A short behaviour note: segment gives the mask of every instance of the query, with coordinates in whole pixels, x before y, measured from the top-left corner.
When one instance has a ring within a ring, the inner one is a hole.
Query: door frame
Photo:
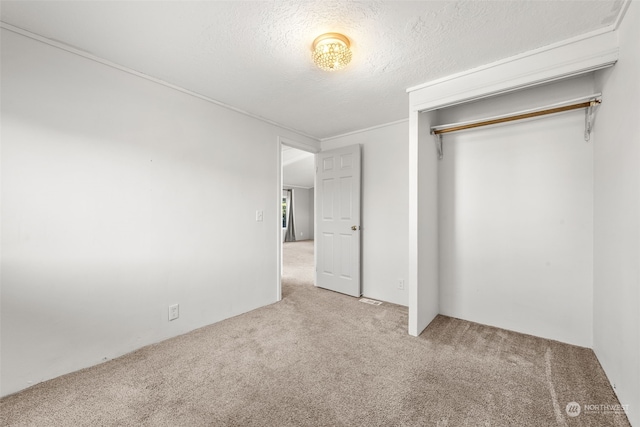
[[[282,269],[283,265],[282,250],[283,245],[282,238],[282,190],[283,186],[282,159],[282,147],[286,146],[315,154],[319,153],[322,149],[307,144],[284,137],[278,136],[276,163],[277,165],[277,180],[278,186],[277,193],[278,197],[275,197],[277,211],[276,219],[278,224],[277,229],[276,262],[277,266],[276,297],[276,301],[282,301]],[[313,213],[314,223],[314,267],[316,263],[316,246],[315,231],[316,225],[315,208]],[[316,184],[315,171],[314,172],[314,207],[316,202],[316,193],[315,188]],[[315,286],[316,277],[314,273],[314,284]]]

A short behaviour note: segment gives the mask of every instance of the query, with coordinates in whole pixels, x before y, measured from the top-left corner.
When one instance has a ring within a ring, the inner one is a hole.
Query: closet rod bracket
[[[590,142],[590,135],[592,131],[593,126],[594,112],[594,108],[602,102],[601,99],[597,99],[590,101],[589,106],[585,110],[585,125],[584,138],[586,142]]]
[[[440,134],[434,134],[437,151],[438,155],[438,159],[441,160],[443,159],[443,150],[442,135]]]

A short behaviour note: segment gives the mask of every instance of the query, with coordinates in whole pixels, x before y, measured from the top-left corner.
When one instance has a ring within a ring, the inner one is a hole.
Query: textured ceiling
[[[620,0],[582,1],[512,1],[339,1],[265,1],[253,2],[231,1],[41,1],[3,1],[0,13],[2,21],[233,106],[318,138],[323,138],[403,119],[409,115],[406,88],[608,26],[614,22],[622,5]],[[311,58],[311,43],[316,36],[329,31],[343,32],[351,39],[354,59],[346,69],[331,74],[315,68]]]

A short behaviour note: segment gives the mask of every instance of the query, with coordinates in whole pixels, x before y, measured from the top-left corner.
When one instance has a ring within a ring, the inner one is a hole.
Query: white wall
[[[297,241],[313,239],[314,218],[313,214],[313,210],[309,210],[313,207],[313,201],[309,200],[313,198],[313,189],[299,188],[283,185],[284,189],[293,189],[293,207],[295,215],[294,223],[296,239]]]
[[[439,162],[440,310],[442,314],[587,347],[592,346],[593,240],[593,144],[584,141],[584,111],[578,110],[533,120],[471,130],[443,136],[445,158]],[[593,73],[581,77],[446,109],[439,113],[438,123],[447,123],[492,116],[546,105],[594,93]]]
[[[140,347],[276,301],[277,277],[276,241],[281,229],[276,215],[278,135],[313,144],[308,139],[188,95],[2,29],[2,185],[1,394],[6,395],[35,383],[124,354]],[[168,305],[180,303],[180,319],[168,323]],[[264,222],[255,222],[255,210],[264,210]]]
[[[408,305],[408,298],[406,282],[408,277],[408,170],[408,122],[396,124],[328,140],[322,142],[322,151],[362,143],[362,274],[363,294],[371,298],[403,305]],[[397,289],[399,279],[406,281],[404,290]]]
[[[615,67],[596,73],[596,84],[603,94],[603,103],[599,108],[594,129],[595,135],[595,200],[594,225],[595,229],[594,278],[594,351],[613,386],[622,404],[629,404],[628,416],[633,426],[640,426],[640,108],[638,104],[640,97],[640,5],[633,1],[618,31],[620,43],[620,59]]]

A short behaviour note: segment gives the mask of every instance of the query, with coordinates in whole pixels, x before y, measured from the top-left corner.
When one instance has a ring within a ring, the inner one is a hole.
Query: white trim
[[[592,71],[613,65],[618,59],[618,40],[616,32],[600,30],[585,35],[499,61],[442,79],[436,80],[410,89],[410,111],[429,111],[504,93]]]
[[[320,139],[320,142],[323,142],[344,137],[373,130],[409,121],[409,118],[407,118],[370,127],[353,131],[346,133]]]
[[[7,30],[60,49],[82,57],[122,71],[167,87],[183,93],[233,111],[263,122],[311,139],[320,142],[318,138],[268,119],[222,102],[154,77],[99,57],[79,49],[72,47],[60,42],[53,40],[47,38],[4,22],[0,20],[0,27]]]
[[[409,335],[417,337],[422,331],[419,326],[418,316],[419,306],[418,301],[419,277],[418,238],[419,226],[418,228],[419,214],[418,204],[419,160],[418,152],[419,148],[418,140],[419,136],[418,128],[419,114],[417,111],[411,111],[409,122],[409,156],[408,173],[409,177],[408,188],[409,195],[408,206],[408,214],[409,220],[408,233],[409,237],[408,264],[409,268],[407,284],[408,294],[408,331]]]
[[[290,189],[288,188],[295,189],[295,188],[302,189],[310,189],[315,187],[309,187],[294,185],[283,184],[283,189]]]
[[[276,249],[276,301],[282,301],[282,271],[283,267],[282,250],[282,193],[283,185],[282,180],[283,176],[282,171],[282,152],[283,138],[279,136],[277,139],[276,147],[277,193],[277,197],[274,197],[276,208],[276,220],[278,221],[276,227],[277,232]]]

